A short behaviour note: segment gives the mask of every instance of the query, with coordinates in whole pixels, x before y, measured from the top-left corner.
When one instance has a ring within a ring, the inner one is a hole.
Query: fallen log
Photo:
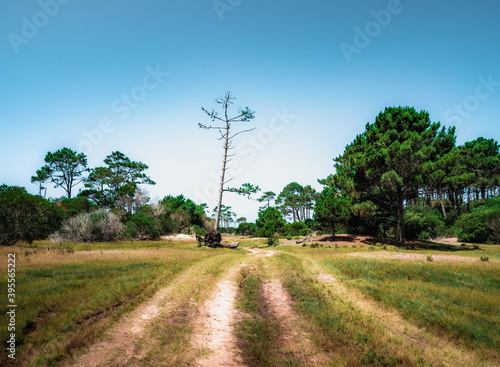
[[[239,243],[239,242],[233,243],[235,244],[230,244],[222,243],[221,241],[222,239],[220,233],[214,230],[209,232],[203,237],[196,235],[196,238],[199,243],[204,243],[204,245],[213,248],[223,247],[224,248],[229,248],[233,249],[238,247]]]
[[[311,230],[309,228],[309,230],[305,238],[296,241],[296,244],[299,244],[304,242],[308,242],[312,241],[312,234],[313,234]]]

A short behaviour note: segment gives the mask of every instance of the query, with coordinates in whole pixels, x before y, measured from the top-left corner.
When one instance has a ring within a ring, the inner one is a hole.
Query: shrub
[[[280,211],[273,207],[269,207],[263,211],[260,211],[257,219],[256,224],[258,228],[258,235],[264,237],[268,237],[268,244],[271,246],[278,244],[279,242],[276,236],[276,233],[282,233],[282,230],[286,223]]]
[[[55,231],[60,227],[64,214],[61,208],[54,203],[42,198],[43,197],[29,194],[25,188],[12,186],[2,185],[0,187],[0,245],[12,245],[19,241],[26,241],[31,245],[34,240],[47,238],[47,236]]]
[[[500,242],[500,197],[497,197],[478,202],[472,206],[473,208],[470,213],[461,216],[455,224],[456,234],[459,240],[466,242],[477,242],[481,243],[490,242]]]
[[[469,242],[485,243],[488,241],[495,241],[495,234],[489,227],[494,227],[494,223],[500,218],[500,210],[490,209],[483,210],[478,210],[462,216],[456,221],[456,230],[457,236],[460,241]]]
[[[432,255],[427,255],[427,261],[432,262],[433,260]]]
[[[79,242],[99,242],[114,241],[123,238],[125,227],[120,221],[119,217],[115,214],[102,209],[92,212],[86,213],[81,213],[64,221],[60,230],[50,237],[52,240],[58,242],[66,241]]]
[[[93,210],[97,208],[97,206],[90,202],[87,197],[83,196],[78,197],[69,199],[67,198],[61,200],[61,204],[65,212],[67,218],[78,214],[84,212],[88,212]]]
[[[315,242],[313,243],[311,243],[310,247],[313,248],[319,248],[319,243]]]
[[[287,240],[292,240],[292,237],[289,233],[286,237]]]
[[[493,242],[500,243],[500,215],[496,215],[498,216],[491,216],[493,217],[489,219],[486,224],[488,228],[490,231],[490,236],[493,241]]]
[[[198,236],[203,237],[207,232],[207,230],[203,227],[201,227],[197,225],[193,225],[192,230],[193,228],[194,233]]]
[[[143,213],[135,213],[127,223],[127,230],[126,234],[130,237],[134,238],[156,240],[161,236],[162,232],[162,227],[159,219],[151,215]]]
[[[489,260],[488,256],[481,256],[480,260],[484,262],[489,261]]]
[[[438,209],[433,209],[427,206],[417,205],[415,206],[409,206],[405,212],[405,230],[407,239],[412,239],[427,240],[430,238],[434,238],[443,234],[446,230],[446,226]]]
[[[257,226],[253,223],[240,223],[237,229],[236,234],[241,235],[253,237],[256,236],[257,232]]]
[[[281,232],[287,236],[289,235],[292,236],[306,235],[309,230],[309,228],[302,222],[295,222],[293,223],[286,223]]]

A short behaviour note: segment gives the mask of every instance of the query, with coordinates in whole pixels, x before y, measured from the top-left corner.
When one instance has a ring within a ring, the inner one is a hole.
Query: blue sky
[[[235,107],[249,107],[256,111],[255,132],[237,137],[237,154],[233,161],[233,187],[248,181],[278,193],[288,183],[294,181],[321,189],[316,180],[333,172],[332,160],[387,106],[409,105],[430,112],[431,120],[457,126],[458,144],[483,136],[500,140],[500,2],[492,0],[460,1],[310,1],[212,0],[168,1],[66,0],[14,1],[0,0],[0,183],[23,186],[33,193],[37,191],[29,179],[42,164],[46,153],[66,146],[87,153],[90,168],[101,165],[104,157],[116,149],[150,166],[148,173],[158,185],[146,187],[152,198],[181,194],[214,207],[216,202],[213,189],[220,171],[221,146],[216,133],[198,129],[197,122],[208,122],[199,107],[216,107],[212,100],[230,90],[236,96]],[[224,200],[240,216],[255,220],[258,204],[227,193]],[[48,194],[53,197],[62,196],[62,190],[50,188]]]

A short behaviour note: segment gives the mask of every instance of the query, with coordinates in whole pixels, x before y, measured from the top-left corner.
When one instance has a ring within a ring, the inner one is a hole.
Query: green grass
[[[334,351],[344,365],[397,366],[415,365],[414,361],[408,358],[397,351],[386,347],[384,333],[380,325],[357,309],[335,297],[321,284],[316,280],[308,276],[308,264],[304,265],[304,261],[295,256],[283,254],[279,256],[284,276],[284,284],[295,301],[297,308],[317,329],[315,334],[316,342],[324,351]]]
[[[274,336],[276,328],[275,323],[264,315],[262,301],[259,296],[259,289],[262,279],[258,272],[250,270],[247,267],[242,269],[239,284],[240,293],[237,304],[237,308],[250,315],[239,322],[236,328],[236,334],[241,344],[241,348],[244,352],[244,357],[245,363],[249,366],[263,367],[280,365],[275,357],[276,343]]]
[[[52,365],[91,340],[103,330],[97,325],[101,319],[114,317],[150,296],[159,287],[168,283],[180,272],[199,261],[227,251],[217,252],[204,249],[198,250],[191,244],[176,244],[176,248],[159,249],[149,248],[147,253],[131,251],[103,255],[97,254],[89,255],[77,252],[65,253],[40,249],[27,256],[23,256],[25,249],[18,249],[16,276],[16,300],[18,306],[16,316],[17,361],[25,365],[42,366]],[[6,325],[6,310],[4,301],[1,306],[0,325]],[[0,339],[3,343],[7,338],[7,330],[3,327],[0,331]],[[6,287],[6,278],[2,278],[0,284],[3,300]],[[6,264],[6,253],[16,248],[3,249],[2,262]],[[7,363],[4,347],[0,359],[0,364]],[[110,248],[119,249],[118,243],[112,243]],[[123,248],[128,249],[130,243],[123,243]]]
[[[344,275],[351,285],[374,297],[378,301],[402,311],[405,317],[412,320],[421,326],[430,327],[446,332],[474,346],[482,346],[500,352],[500,272],[498,266],[478,262],[477,264],[443,263],[428,263],[424,264],[398,260],[366,259],[353,259],[342,257],[324,257],[323,262],[332,272]]]

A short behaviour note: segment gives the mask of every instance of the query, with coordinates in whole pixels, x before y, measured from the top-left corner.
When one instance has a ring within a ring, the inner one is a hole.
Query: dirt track
[[[91,346],[73,362],[70,366],[113,366],[174,365],[207,367],[212,366],[241,367],[245,365],[243,356],[244,352],[238,348],[239,343],[235,334],[235,326],[243,317],[235,307],[239,289],[237,279],[242,268],[254,264],[269,264],[269,260],[278,251],[255,248],[246,248],[250,253],[240,261],[226,268],[209,294],[205,295],[201,302],[191,302],[192,308],[180,322],[190,324],[192,330],[188,339],[182,362],[163,360],[159,363],[147,358],[155,344],[153,328],[157,319],[168,320],[176,317],[175,313],[185,308],[176,293],[187,283],[209,267],[209,262],[198,263],[175,278],[171,284],[159,290],[153,297],[119,320],[98,342]],[[421,351],[422,358],[431,357],[435,360],[438,355],[442,366],[488,366],[474,352],[459,346],[450,338],[438,336],[403,319],[398,312],[381,307],[377,302],[348,287],[331,275],[325,272],[318,263],[308,258],[310,267],[320,282],[324,284],[334,296],[370,317],[386,331],[386,339],[382,343],[395,343],[394,349]],[[296,366],[327,366],[331,356],[330,351],[322,350],[312,341],[313,335],[303,325],[303,318],[294,307],[294,302],[279,278],[271,278],[261,283],[260,294],[269,317],[276,321],[277,328],[275,336],[280,347],[278,353],[283,360],[293,360]],[[192,285],[193,289],[198,289],[203,279],[199,279],[199,285]],[[163,358],[161,353],[154,358]],[[370,256],[381,255],[366,253]],[[393,258],[403,254],[394,254]]]

